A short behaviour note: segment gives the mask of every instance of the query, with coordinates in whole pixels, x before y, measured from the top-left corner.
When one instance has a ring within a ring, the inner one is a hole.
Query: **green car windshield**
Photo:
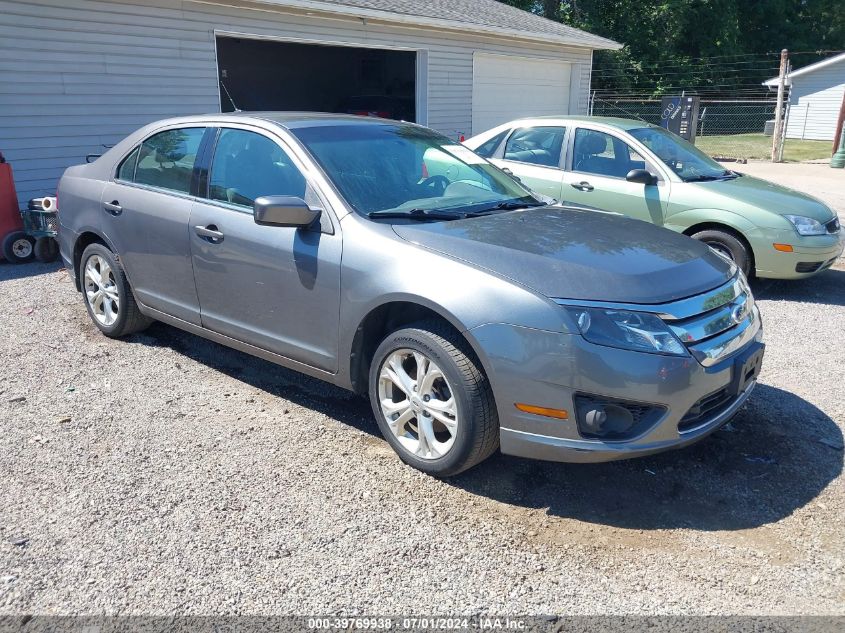
[[[291,130],[316,160],[344,198],[358,213],[372,217],[412,215],[419,217],[459,217],[467,213],[541,204],[531,193],[512,178],[462,145],[426,128],[398,123],[392,124],[356,124],[306,127]]]
[[[629,130],[629,134],[641,142],[647,147],[665,164],[681,178],[686,181],[694,181],[713,180],[734,177],[732,173],[694,146],[678,136],[662,128],[650,127]]]

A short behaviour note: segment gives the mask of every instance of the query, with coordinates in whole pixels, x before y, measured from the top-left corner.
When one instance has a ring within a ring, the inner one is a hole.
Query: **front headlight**
[[[823,235],[827,233],[826,227],[821,222],[809,217],[794,215],[785,215],[786,218],[793,224],[799,235],[806,236]]]
[[[589,341],[599,345],[636,351],[674,355],[686,355],[686,349],[666,324],[658,317],[652,314],[619,310],[596,308],[566,307],[568,312],[577,324],[580,333]]]

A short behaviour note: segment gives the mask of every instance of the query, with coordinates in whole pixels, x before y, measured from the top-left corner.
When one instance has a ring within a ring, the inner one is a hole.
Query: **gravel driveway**
[[[327,385],[159,324],[123,342],[108,340],[94,329],[68,276],[55,265],[0,266],[0,577],[0,614],[309,614],[345,611],[373,614],[568,613],[845,614],[845,488],[843,480],[845,269],[842,265],[806,282],[756,284],[769,347],[759,387],[734,423],[691,449],[638,460],[598,465],[549,464],[499,456],[446,483],[404,467],[380,437],[365,402]]]

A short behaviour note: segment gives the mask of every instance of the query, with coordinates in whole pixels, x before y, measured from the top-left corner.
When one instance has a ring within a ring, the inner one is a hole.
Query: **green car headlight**
[[[636,351],[673,355],[687,355],[686,349],[664,321],[653,314],[620,310],[597,308],[567,307],[568,312],[576,323],[581,334],[589,341],[599,345]]]
[[[793,224],[799,235],[806,236],[823,235],[827,233],[827,229],[821,222],[809,217],[794,215],[785,215],[786,218]]]

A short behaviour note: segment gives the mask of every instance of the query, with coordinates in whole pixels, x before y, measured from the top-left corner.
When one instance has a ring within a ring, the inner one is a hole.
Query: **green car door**
[[[662,226],[669,198],[670,183],[660,176],[660,171],[646,161],[634,147],[619,136],[595,129],[584,127],[576,127],[570,139],[563,181],[561,200],[592,206],[603,210],[614,211]],[[626,178],[631,170],[647,170],[653,177],[652,183],[631,182]]]
[[[535,126],[515,129],[507,138],[502,158],[492,160],[496,165],[510,172],[519,178],[521,182],[534,191],[556,199],[561,199],[562,193],[564,148],[566,137],[566,128],[559,126]]]

